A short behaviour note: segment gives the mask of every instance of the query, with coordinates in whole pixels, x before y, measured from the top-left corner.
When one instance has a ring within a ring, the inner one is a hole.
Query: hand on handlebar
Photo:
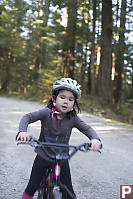
[[[16,140],[19,141],[25,141],[23,142],[29,141],[32,135],[26,132],[20,132],[17,137]]]
[[[91,150],[95,151],[99,151],[101,148],[101,142],[97,139],[92,139],[91,142]]]

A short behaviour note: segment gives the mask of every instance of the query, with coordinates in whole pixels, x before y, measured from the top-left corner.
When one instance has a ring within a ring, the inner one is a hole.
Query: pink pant
[[[22,196],[22,199],[32,199],[32,196],[29,195],[24,192]]]

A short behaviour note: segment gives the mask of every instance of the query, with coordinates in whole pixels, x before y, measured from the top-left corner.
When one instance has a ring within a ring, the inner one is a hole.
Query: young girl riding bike
[[[25,115],[21,120],[19,126],[19,132],[17,135],[17,140],[26,141],[30,139],[31,135],[27,131],[28,125],[39,120],[41,121],[41,130],[39,140],[43,142],[45,141],[66,144],[68,145],[71,134],[72,128],[76,128],[88,137],[91,141],[91,150],[98,151],[101,147],[101,142],[98,136],[94,130],[77,116],[76,109],[79,113],[80,109],[76,100],[80,98],[81,94],[80,86],[77,81],[70,78],[63,78],[60,80],[56,81],[53,86],[52,93],[52,98],[47,105],[47,107],[42,109],[35,112],[29,113]],[[52,167],[53,161],[47,157],[40,148],[36,148],[37,155],[34,161],[29,182],[22,196],[22,199],[32,199],[34,194],[38,188],[44,174],[48,167]],[[61,182],[67,186],[70,191],[74,194],[76,199],[76,196],[73,189],[71,179],[71,175],[68,161],[64,161],[62,164],[61,175]],[[50,153],[56,153],[55,149],[50,148]],[[61,153],[69,153],[62,149]],[[71,199],[69,195],[67,199]]]

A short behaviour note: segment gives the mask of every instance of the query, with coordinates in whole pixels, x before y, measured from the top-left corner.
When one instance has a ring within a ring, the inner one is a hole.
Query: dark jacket
[[[94,129],[93,129],[83,121],[76,115],[75,116],[71,115],[70,115],[69,119],[68,117],[64,117],[63,119],[58,119],[55,113],[54,115],[54,119],[51,118],[51,113],[50,115],[51,109],[47,108],[45,108],[34,112],[32,112],[25,115],[24,116],[21,120],[19,126],[19,132],[26,132],[29,124],[35,122],[39,120],[41,121],[41,130],[39,140],[43,142],[46,141],[50,142],[54,142],[64,144],[68,144],[71,134],[73,128],[76,128],[84,134],[91,140],[92,139],[98,139],[100,140]],[[66,153],[66,150],[62,149],[59,149],[61,150],[51,147],[48,149],[50,153]],[[49,160],[49,159],[40,148],[36,148],[36,150],[34,151],[38,152],[36,153],[45,159]]]

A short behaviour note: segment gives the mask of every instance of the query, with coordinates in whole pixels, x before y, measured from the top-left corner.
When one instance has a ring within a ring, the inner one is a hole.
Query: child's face
[[[57,111],[62,113],[65,114],[69,112],[70,112],[74,105],[75,99],[75,98],[72,92],[70,91],[65,90],[61,90],[57,96],[56,101],[56,109]]]

